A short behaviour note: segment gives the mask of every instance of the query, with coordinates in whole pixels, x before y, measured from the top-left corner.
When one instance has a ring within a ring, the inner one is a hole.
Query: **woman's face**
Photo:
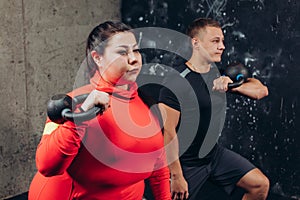
[[[117,86],[121,86],[129,84],[135,82],[137,77],[140,72],[142,64],[142,60],[135,37],[132,32],[121,32],[112,36],[109,40],[104,50],[103,55],[100,55],[100,60],[99,69],[102,76],[104,80],[109,82]]]

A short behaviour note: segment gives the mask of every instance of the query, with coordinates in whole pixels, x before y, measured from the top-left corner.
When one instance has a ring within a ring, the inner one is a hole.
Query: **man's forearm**
[[[167,157],[167,161],[169,165],[170,172],[172,177],[174,177],[182,175],[182,170],[179,159],[179,152],[178,139],[176,133],[169,134],[171,133],[165,130],[164,133],[165,145]]]
[[[236,92],[249,97],[253,99],[260,99],[268,95],[268,88],[264,85],[258,80],[253,78],[249,78],[248,81],[241,85],[240,87],[234,88],[230,91],[235,92]]]

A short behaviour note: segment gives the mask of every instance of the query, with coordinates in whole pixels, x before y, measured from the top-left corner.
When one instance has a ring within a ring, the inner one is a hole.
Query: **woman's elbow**
[[[51,166],[47,165],[49,164],[44,163],[36,162],[37,169],[39,173],[46,177],[49,177],[63,174],[63,171],[57,167]]]
[[[39,173],[46,177],[49,177],[63,174],[63,172],[59,172],[54,170],[50,170],[45,168],[39,168],[38,171]]]

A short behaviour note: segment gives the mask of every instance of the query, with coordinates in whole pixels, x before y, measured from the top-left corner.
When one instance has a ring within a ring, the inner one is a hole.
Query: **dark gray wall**
[[[143,27],[147,26],[162,27],[175,30],[184,33],[187,26],[194,19],[200,17],[210,17],[218,20],[223,25],[226,49],[223,55],[223,61],[217,65],[222,69],[231,62],[239,60],[247,66],[253,76],[261,80],[269,89],[269,96],[259,101],[252,100],[245,97],[231,94],[227,94],[228,104],[228,111],[224,129],[219,141],[222,144],[246,157],[259,167],[271,180],[271,193],[290,198],[300,199],[300,147],[299,143],[300,121],[300,91],[299,81],[300,75],[300,61],[299,57],[300,39],[300,1],[296,0],[177,0],[155,0],[151,1],[141,0],[122,0],[122,19],[134,27]],[[169,52],[157,51],[152,56],[145,57],[145,63],[162,63],[168,65],[173,62],[174,57],[169,56]],[[144,73],[153,74],[153,68],[143,68]]]
[[[0,88],[1,103],[0,110],[0,198],[28,191],[29,184],[35,172],[35,151],[41,135],[46,117],[46,103],[53,94],[61,92],[67,92],[72,89],[77,71],[85,55],[85,40],[88,34],[95,25],[104,20],[120,19],[120,0],[88,0],[84,1],[48,0],[39,1],[31,0],[18,0],[14,1],[0,0],[0,67],[1,71],[0,76],[1,83]]]

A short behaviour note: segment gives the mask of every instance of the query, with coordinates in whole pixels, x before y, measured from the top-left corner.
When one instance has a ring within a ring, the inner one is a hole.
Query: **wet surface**
[[[217,65],[222,71],[230,62],[239,61],[246,65],[252,77],[256,77],[269,87],[269,96],[259,100],[253,100],[245,97],[232,94],[227,95],[228,107],[227,116],[219,143],[241,154],[257,166],[269,177],[271,184],[270,192],[273,199],[300,199],[300,133],[300,111],[299,107],[300,89],[299,79],[300,75],[300,61],[299,57],[300,37],[300,1],[294,0],[236,0],[232,1],[224,0],[168,0],[134,1],[123,0],[122,5],[122,17],[124,22],[129,24],[134,28],[151,26],[167,28],[184,33],[187,26],[193,19],[200,17],[210,17],[216,19],[221,23],[224,32],[226,49],[223,55],[223,61]],[[174,57],[164,51],[157,51],[149,56],[149,50],[144,57],[144,63],[161,63],[169,65],[174,62]],[[161,65],[153,65],[143,68],[142,74],[147,74],[163,76],[166,69]]]

